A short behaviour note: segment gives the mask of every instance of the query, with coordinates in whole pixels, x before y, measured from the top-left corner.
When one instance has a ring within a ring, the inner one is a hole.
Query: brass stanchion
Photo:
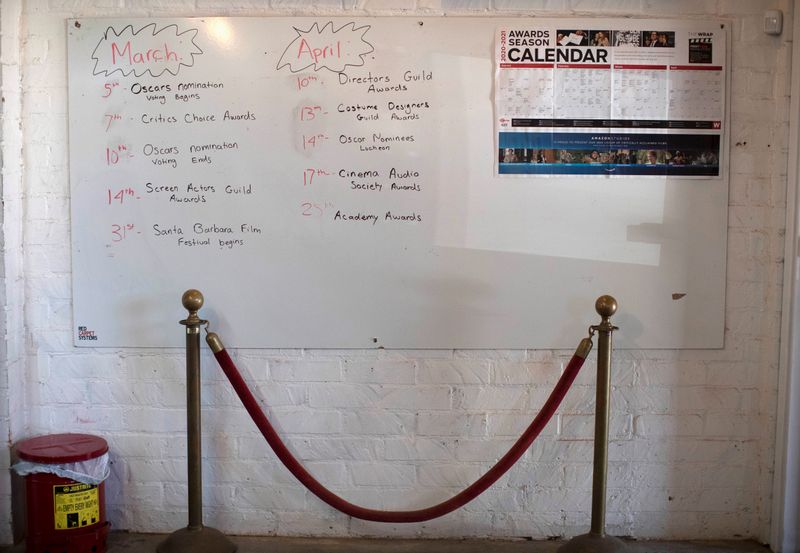
[[[618,329],[611,323],[610,318],[617,310],[617,302],[612,296],[604,295],[597,299],[595,306],[597,312],[602,318],[601,323],[590,328],[598,333],[597,377],[593,476],[591,529],[589,533],[577,536],[558,549],[558,553],[620,553],[628,550],[623,540],[605,534],[605,518],[608,454],[608,438],[610,395],[610,375],[612,344],[612,332]]]
[[[174,532],[157,546],[157,553],[233,553],[238,548],[226,536],[217,530],[203,525],[202,498],[201,419],[200,358],[200,329],[207,321],[200,319],[198,313],[204,302],[203,294],[196,290],[187,290],[182,297],[183,306],[189,311],[188,318],[179,322],[186,327],[187,410],[188,506],[188,526]]]

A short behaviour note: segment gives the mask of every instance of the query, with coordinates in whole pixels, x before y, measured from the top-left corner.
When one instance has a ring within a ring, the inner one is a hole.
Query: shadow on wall
[[[26,532],[26,504],[25,481],[24,477],[17,475],[14,470],[9,469],[11,474],[11,489],[12,497],[11,501],[12,517],[12,529],[13,543],[19,543],[24,539]],[[9,446],[10,450],[10,465],[13,466],[18,460],[14,446]]]

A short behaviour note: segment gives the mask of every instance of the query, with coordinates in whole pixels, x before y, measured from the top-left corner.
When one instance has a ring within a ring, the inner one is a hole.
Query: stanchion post
[[[596,303],[596,309],[602,318],[601,323],[594,328],[598,333],[596,401],[594,451],[591,532],[600,535],[605,535],[605,505],[607,485],[608,448],[610,406],[610,376],[612,341],[612,335],[615,328],[609,320],[617,308],[616,300],[609,296],[602,296]]]
[[[623,541],[605,533],[605,517],[608,457],[608,435],[610,404],[610,374],[612,351],[612,334],[617,328],[610,321],[618,306],[616,301],[612,296],[604,295],[597,299],[595,306],[597,312],[601,317],[601,323],[591,327],[592,332],[598,332],[596,401],[591,525],[589,533],[577,536],[558,549],[558,553],[622,553],[628,549]]]
[[[179,322],[186,327],[186,380],[187,402],[187,448],[188,470],[188,529],[198,529],[203,527],[201,440],[201,412],[200,365],[200,334],[201,326],[207,322],[199,318],[198,312],[203,302],[203,296],[199,292],[184,294],[183,303],[189,312],[188,318]]]
[[[200,336],[201,326],[208,323],[197,315],[205,300],[201,292],[192,289],[185,292],[182,297],[183,306],[189,311],[188,317],[179,324],[186,326],[187,426],[188,497],[188,526],[174,532],[158,545],[157,553],[233,553],[238,548],[226,536],[217,530],[203,525],[202,486],[200,357]]]

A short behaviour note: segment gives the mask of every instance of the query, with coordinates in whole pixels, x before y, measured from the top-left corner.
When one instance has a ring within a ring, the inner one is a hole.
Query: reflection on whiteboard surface
[[[593,126],[557,129],[562,114],[513,113],[519,126],[496,127],[494,51],[499,30],[515,28],[512,20],[472,18],[196,18],[188,19],[89,19],[69,22],[70,151],[75,345],[93,347],[180,346],[181,293],[198,287],[207,297],[202,313],[233,347],[412,348],[573,348],[597,316],[593,308],[595,297],[609,292],[620,301],[618,345],[625,347],[718,347],[722,345],[727,191],[724,156],[728,130],[607,129],[601,134]],[[616,34],[617,21],[536,20],[537,26],[570,31],[559,51],[605,48],[645,49]],[[566,100],[572,88],[524,69],[525,87],[533,96],[557,92]],[[689,50],[698,63],[718,63],[727,35],[714,36],[710,49],[701,41]],[[681,174],[676,152],[688,159],[704,149],[718,153],[716,159]],[[620,179],[585,178],[609,167],[613,163],[646,171]],[[641,29],[674,29],[673,43],[693,29],[689,23],[646,21]],[[518,174],[551,176],[547,179],[498,176],[497,167],[515,167]],[[564,150],[585,160],[564,165]],[[588,170],[547,171],[559,164]],[[678,118],[693,119],[685,109]]]

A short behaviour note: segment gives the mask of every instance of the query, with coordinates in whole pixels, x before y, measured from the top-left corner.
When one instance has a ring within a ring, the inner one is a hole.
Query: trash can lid
[[[69,463],[90,460],[101,456],[108,451],[107,442],[102,438],[93,435],[65,433],[40,436],[28,439],[17,444],[17,452],[20,458],[26,461],[49,464]]]

